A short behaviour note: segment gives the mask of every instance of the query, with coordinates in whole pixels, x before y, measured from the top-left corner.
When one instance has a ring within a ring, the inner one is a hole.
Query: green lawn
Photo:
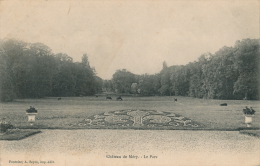
[[[240,130],[240,133],[243,134],[244,134],[257,137],[260,138],[260,130]]]
[[[0,103],[0,117],[5,118],[18,128],[37,128],[41,129],[45,128],[62,129],[71,129],[70,124],[76,123],[83,120],[88,117],[109,111],[123,110],[128,109],[139,109],[163,111],[176,113],[200,123],[204,125],[203,129],[216,130],[236,130],[240,128],[245,128],[244,117],[242,110],[245,106],[252,106],[256,111],[254,118],[253,128],[260,128],[260,101],[230,100],[208,100],[185,97],[179,97],[177,102],[173,101],[174,97],[123,97],[123,101],[116,101],[114,96],[112,101],[108,100],[105,100],[105,97],[71,97],[65,98],[64,96],[61,100],[57,100],[57,98],[29,99],[16,100],[15,102],[5,103]],[[38,111],[37,119],[34,126],[31,126],[27,121],[27,117],[25,110],[29,108],[29,106],[34,106]],[[228,106],[218,106],[222,103],[228,103]]]
[[[0,134],[0,140],[10,140],[8,141],[16,140],[20,140],[30,136],[41,132],[42,131],[28,129],[24,129],[20,130],[20,129],[18,130],[9,130],[8,132]]]

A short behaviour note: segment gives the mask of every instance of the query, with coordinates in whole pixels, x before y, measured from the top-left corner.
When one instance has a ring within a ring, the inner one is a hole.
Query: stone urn
[[[253,119],[254,113],[255,115],[255,111],[252,107],[248,108],[247,105],[245,109],[243,109],[243,112],[245,116],[245,123],[247,126],[248,127],[252,127]]]
[[[28,121],[32,126],[35,121],[35,118],[38,113],[38,112],[34,107],[30,106],[30,108],[26,110],[26,113],[28,117]]]

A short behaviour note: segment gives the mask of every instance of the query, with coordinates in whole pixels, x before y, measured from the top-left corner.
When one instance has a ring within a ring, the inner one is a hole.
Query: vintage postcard
[[[259,69],[260,63],[259,14],[260,0],[218,0],[139,0],[36,0],[0,0],[0,149],[0,166],[95,166],[112,165],[135,166],[140,165],[163,166],[260,166],[260,83]]]

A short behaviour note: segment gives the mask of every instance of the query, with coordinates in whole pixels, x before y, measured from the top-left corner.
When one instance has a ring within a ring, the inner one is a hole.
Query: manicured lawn
[[[130,109],[136,109],[153,110],[170,112],[178,114],[204,125],[202,129],[213,130],[236,130],[247,127],[244,123],[244,116],[241,110],[246,106],[252,106],[256,111],[254,118],[253,128],[260,128],[260,101],[230,100],[208,100],[185,97],[177,97],[178,101],[174,102],[174,97],[123,97],[123,101],[116,101],[114,96],[112,100],[105,100],[105,97],[71,97],[65,98],[64,96],[61,100],[57,100],[57,98],[31,99],[16,100],[15,102],[5,103],[0,103],[0,117],[10,121],[16,128],[55,129],[68,129],[83,128],[81,127],[71,127],[71,124],[77,123],[91,116],[111,111]],[[31,106],[34,106],[38,111],[38,115],[36,115],[36,121],[33,127],[27,121],[27,116],[25,110]],[[222,103],[227,103],[229,106],[218,106]]]
[[[3,134],[4,133],[0,134],[0,140],[20,140],[33,135],[41,132],[37,130],[26,129],[28,130],[11,130]]]
[[[260,138],[260,130],[240,130],[240,134],[244,134],[257,137]]]

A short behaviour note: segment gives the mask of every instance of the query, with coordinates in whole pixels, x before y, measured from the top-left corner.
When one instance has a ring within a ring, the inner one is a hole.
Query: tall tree
[[[235,94],[240,98],[255,99],[259,99],[259,81],[258,83],[259,77],[259,68],[260,60],[259,62],[260,57],[259,50],[259,40],[253,39],[255,40],[249,39],[245,39],[241,41],[237,41],[235,45],[235,66],[238,70],[239,76],[234,86],[234,94]]]
[[[0,101],[13,101],[14,97],[15,99],[14,87],[10,72],[8,71],[10,71],[7,66],[6,61],[6,56],[4,54],[3,50],[1,50],[0,55]]]
[[[121,69],[123,70],[117,70],[113,75],[112,81],[114,85],[115,89],[118,93],[131,93],[131,87],[132,83],[135,83],[136,82],[136,78],[134,74],[130,72],[125,69]]]
[[[187,96],[189,92],[189,84],[190,72],[187,67],[188,66],[175,66],[170,78],[171,80],[171,88],[174,95],[179,96]]]
[[[171,91],[170,89],[171,85],[170,76],[170,70],[169,72],[168,67],[166,63],[167,62],[163,62],[163,68],[161,72],[160,73],[161,78],[160,82],[161,86],[159,90],[160,94],[163,95],[171,95]]]
[[[87,54],[83,54],[81,64],[82,62],[82,64],[85,68],[89,68],[90,70],[90,66]]]

